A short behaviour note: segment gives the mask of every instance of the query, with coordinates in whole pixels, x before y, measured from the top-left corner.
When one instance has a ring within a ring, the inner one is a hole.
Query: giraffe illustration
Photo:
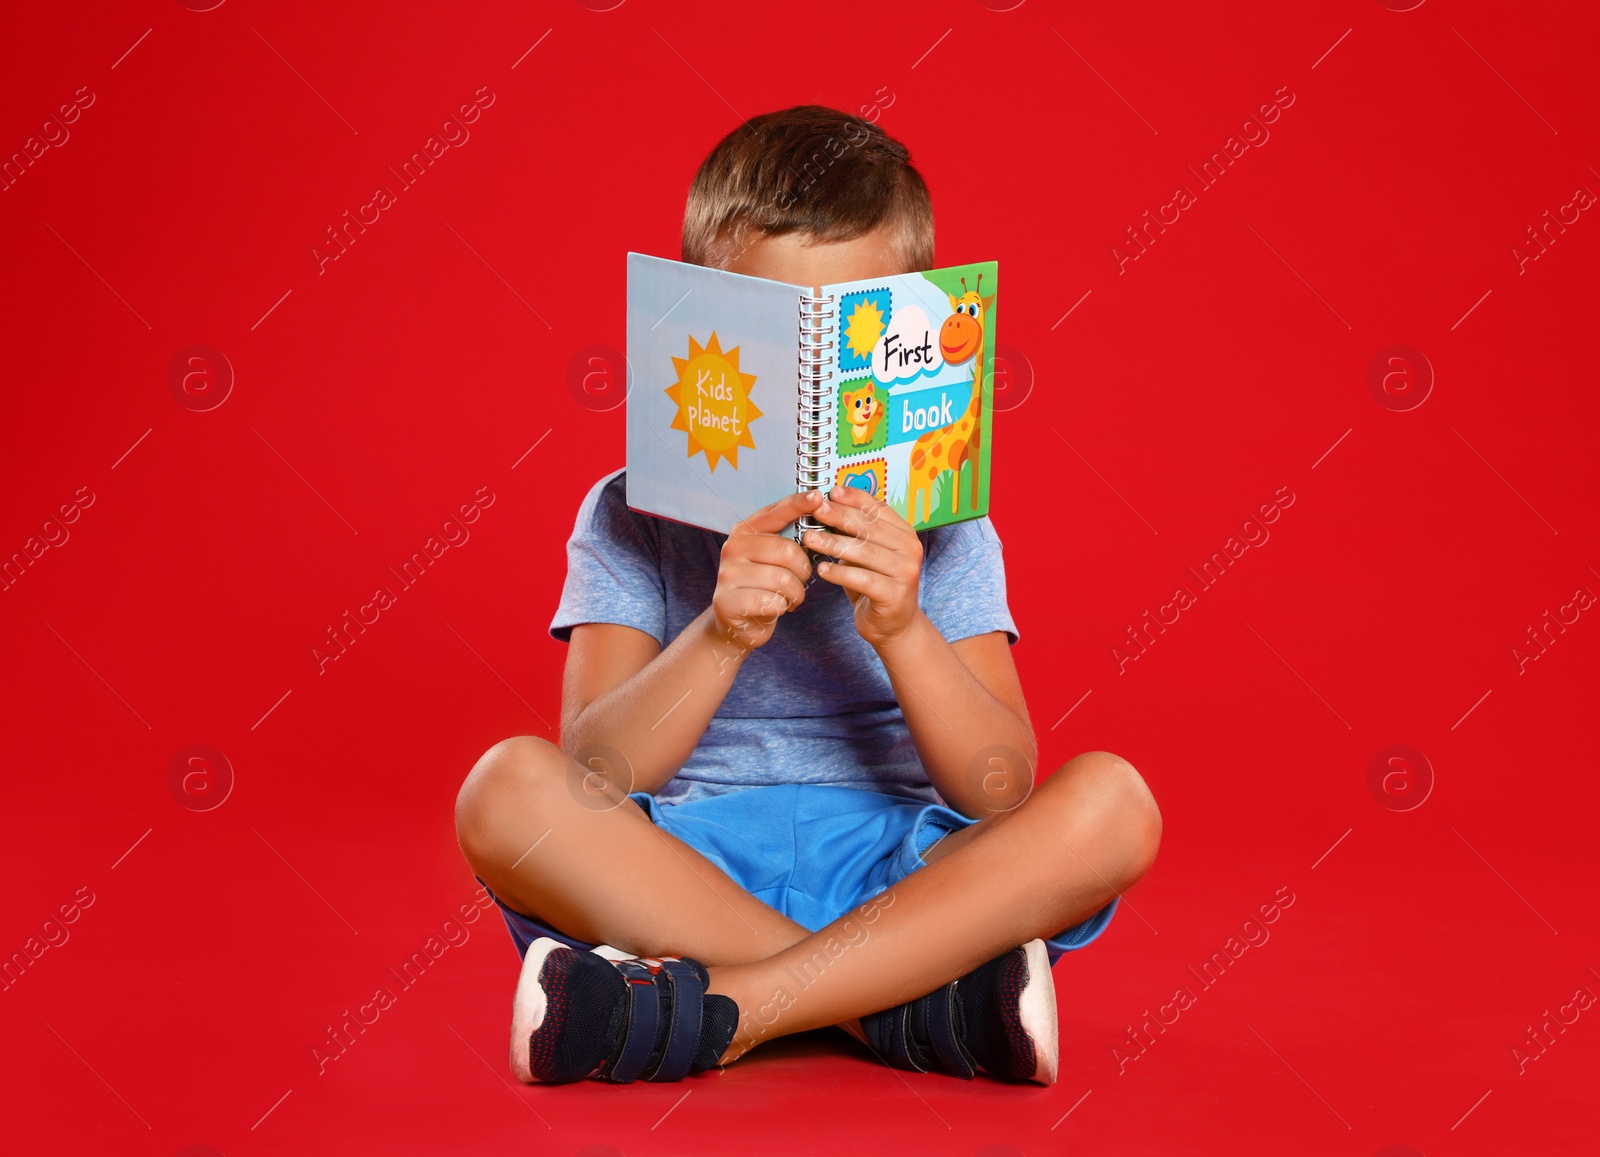
[[[934,481],[943,470],[953,470],[954,513],[961,513],[960,472],[963,463],[972,462],[970,506],[976,510],[980,484],[979,467],[981,402],[985,359],[985,322],[996,295],[981,296],[981,272],[976,289],[968,290],[962,277],[963,295],[948,294],[953,312],[942,324],[939,340],[940,353],[947,364],[959,364],[971,356],[975,365],[972,397],[966,410],[951,425],[926,433],[916,440],[910,456],[907,507],[909,520],[914,526],[933,517],[932,501]]]

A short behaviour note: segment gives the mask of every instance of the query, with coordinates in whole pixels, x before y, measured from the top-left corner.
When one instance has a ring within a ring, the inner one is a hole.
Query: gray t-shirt
[[[655,796],[661,802],[683,802],[747,787],[794,783],[841,784],[935,802],[940,799],[925,774],[882,661],[855,630],[853,608],[841,587],[814,578],[799,609],[781,616],[768,642],[745,658],[732,686],[687,762]],[[724,535],[628,510],[622,470],[597,481],[580,507],[568,548],[568,574],[549,633],[567,642],[574,626],[587,623],[624,624],[649,634],[665,647],[711,604]],[[925,549],[918,604],[947,641],[1003,630],[1014,644],[1019,636],[1006,601],[1001,541],[986,517],[918,533]]]

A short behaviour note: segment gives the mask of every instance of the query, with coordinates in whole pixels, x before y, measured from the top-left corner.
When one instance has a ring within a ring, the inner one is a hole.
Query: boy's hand
[[[835,487],[812,516],[839,532],[811,531],[804,536],[806,547],[841,561],[818,563],[818,576],[845,589],[854,606],[857,632],[875,648],[895,640],[918,615],[918,589],[923,549],[915,531],[893,508],[858,489]]]
[[[720,634],[749,649],[761,647],[770,637],[779,617],[802,603],[811,569],[805,550],[791,538],[780,536],[779,531],[820,505],[817,491],[792,494],[759,510],[733,527],[722,549],[712,608]]]

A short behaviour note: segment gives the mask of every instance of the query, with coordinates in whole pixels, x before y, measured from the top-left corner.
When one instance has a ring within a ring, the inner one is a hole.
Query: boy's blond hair
[[[892,229],[892,259],[909,272],[933,267],[934,227],[931,199],[922,177],[910,163],[909,150],[873,124],[831,108],[808,105],[756,116],[721,140],[698,169],[688,195],[683,228],[682,260],[725,269],[751,242],[763,236],[798,232],[819,243],[851,240],[886,224]]]

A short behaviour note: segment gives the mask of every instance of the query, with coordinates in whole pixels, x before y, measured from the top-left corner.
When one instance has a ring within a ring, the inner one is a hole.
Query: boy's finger
[[[903,554],[866,538],[838,534],[822,531],[809,531],[805,537],[805,546],[820,554],[893,577],[911,568]]]
[[[811,571],[810,561],[804,549],[790,537],[769,534],[765,535],[748,535],[741,539],[732,553],[738,557],[757,562],[784,567],[793,573],[803,582],[809,579]]]
[[[739,595],[769,596],[767,602],[773,609],[768,613],[781,614],[803,602],[805,595],[804,583],[787,567],[744,560],[736,565],[729,573],[730,585],[742,593]]]
[[[819,577],[852,592],[860,594],[875,602],[884,602],[893,594],[891,580],[880,574],[864,568],[836,563],[824,562],[819,565]]]
[[[783,597],[770,592],[743,591],[742,596],[730,610],[728,617],[734,623],[746,625],[758,623],[771,626],[786,610]],[[766,598],[756,598],[757,594],[764,594]]]
[[[731,533],[775,534],[803,515],[815,509],[821,499],[818,491],[806,491],[791,494],[755,512],[734,526]]]
[[[869,520],[889,518],[905,523],[893,506],[856,487],[835,486],[826,496],[829,501],[860,510]]]
[[[813,517],[818,521],[856,536],[882,542],[892,542],[894,538],[914,533],[908,523],[891,507],[854,488],[836,488],[814,513]]]

